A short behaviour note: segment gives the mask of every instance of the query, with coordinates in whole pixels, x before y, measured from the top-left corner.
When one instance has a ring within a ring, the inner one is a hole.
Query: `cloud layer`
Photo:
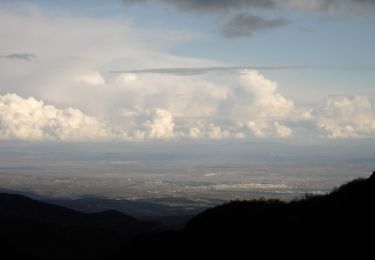
[[[301,105],[291,91],[287,95],[285,82],[280,86],[270,78],[267,69],[286,69],[292,67],[254,67],[232,66],[211,60],[182,57],[167,53],[164,46],[174,46],[176,39],[168,40],[168,32],[161,32],[136,30],[123,20],[73,16],[62,14],[50,15],[38,10],[0,10],[0,34],[5,36],[1,40],[0,79],[0,139],[77,141],[84,140],[118,140],[122,141],[256,139],[282,139],[303,137],[328,138],[374,138],[374,104],[367,96],[330,97],[321,104]],[[218,9],[223,10],[231,3],[237,8],[253,5],[263,9],[275,9],[275,4],[269,5],[262,1],[224,1]],[[252,26],[245,26],[235,34],[253,33]],[[246,11],[241,22],[255,24]],[[303,3],[290,0],[287,5],[296,8]],[[262,27],[275,26],[267,20],[256,25]],[[221,1],[207,1],[205,10]],[[202,2],[189,2],[191,11]],[[317,6],[308,8],[324,8],[323,1]],[[119,68],[124,70],[117,73],[109,72]],[[307,90],[309,96],[314,90]],[[13,31],[8,31],[10,23]],[[239,26],[236,21],[234,28]]]
[[[68,108],[60,109],[31,97],[23,98],[15,94],[6,94],[0,97],[0,139],[80,141],[120,140],[125,141],[166,140],[195,139],[220,140],[224,139],[291,138],[303,128],[306,135],[321,138],[339,139],[346,138],[375,138],[375,107],[366,96],[340,97],[330,97],[321,105],[310,107],[299,107],[291,100],[280,93],[276,82],[268,79],[255,70],[240,70],[236,83],[229,85],[223,85],[198,77],[183,77],[174,75],[142,74],[138,75],[129,73],[120,74],[110,82],[103,80],[99,85],[94,82],[94,90],[99,92],[106,91],[106,97],[100,101],[107,112],[104,116],[104,121],[88,115],[76,108]],[[110,99],[112,103],[106,103],[106,98]],[[96,79],[103,79],[94,73]]]

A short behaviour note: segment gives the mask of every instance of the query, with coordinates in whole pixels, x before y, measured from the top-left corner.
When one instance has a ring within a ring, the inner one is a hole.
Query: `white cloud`
[[[38,57],[37,61],[20,63],[10,59],[0,59],[0,93],[16,93],[23,96],[37,96],[50,103],[60,106],[71,106],[78,107],[92,114],[102,116],[103,111],[107,110],[118,93],[108,87],[114,84],[112,70],[122,70],[146,67],[160,68],[171,67],[217,66],[222,63],[203,59],[183,57],[169,54],[164,50],[165,46],[172,47],[177,41],[166,36],[174,33],[166,30],[160,31],[135,28],[127,19],[116,17],[88,17],[70,14],[63,11],[47,11],[32,5],[15,5],[8,7],[4,6],[0,11],[0,33],[1,37],[0,54],[18,53],[21,49],[34,54]],[[123,75],[122,83],[130,83],[137,80],[137,76],[133,74]],[[98,88],[87,89],[86,86],[106,86],[105,90]],[[177,42],[182,42],[185,38],[181,36]],[[193,40],[188,35],[185,41]]]
[[[131,84],[136,82],[138,78],[137,75],[138,74],[130,73],[122,73],[124,74],[120,74],[116,79],[117,84]]]
[[[151,74],[146,74],[136,75],[126,73],[118,76],[115,80],[117,95],[122,95],[126,101],[127,109],[134,110],[135,108],[143,110],[149,110],[155,107],[159,107],[173,112],[174,117],[206,117],[214,115],[220,102],[227,99],[230,91],[228,87],[219,85],[199,77],[184,77],[173,75]]]
[[[79,76],[78,80],[83,83],[94,86],[98,86],[105,85],[105,81],[102,76],[98,71],[91,71],[93,72],[88,72],[80,76]]]
[[[254,136],[260,138],[266,137],[265,136],[265,135],[260,127],[253,121],[248,121],[247,124],[248,129],[250,129]]]
[[[190,128],[189,133],[189,137],[193,139],[197,139],[202,138],[202,133],[200,129],[198,128],[200,127],[195,127],[197,126]]]
[[[135,70],[145,68],[185,68],[212,67],[223,65],[214,61],[174,56],[166,53],[162,46],[171,46],[164,34],[137,30],[129,25],[128,21],[117,18],[91,18],[75,16],[62,13],[52,15],[38,9],[0,10],[1,53],[16,53],[20,50],[37,55],[38,59],[21,63],[8,59],[0,59],[0,93],[18,93],[1,96],[1,130],[0,135],[2,139],[43,140],[98,140],[119,139],[124,140],[185,139],[210,139],[215,140],[253,138],[290,138],[296,136],[296,129],[304,128],[303,133],[332,138],[374,137],[375,126],[374,105],[365,97],[349,97],[331,98],[319,109],[312,106],[300,107],[283,94],[276,83],[255,70],[242,70],[238,74],[224,75],[210,74],[185,76],[151,73],[134,73],[110,74],[109,70]],[[298,8],[316,9],[324,8],[324,2],[318,0]],[[24,99],[19,96],[31,96],[40,98],[50,105],[32,98]],[[75,107],[68,109],[59,109],[59,107]],[[293,5],[298,5],[297,1],[290,1]]]
[[[324,135],[330,138],[359,138],[368,137],[375,138],[375,107],[366,96],[355,96],[353,97],[336,97],[328,98],[325,104],[320,109],[315,112],[316,121],[318,126],[323,132]]]
[[[116,120],[112,120],[107,116],[105,123],[85,114],[81,110],[72,108],[60,109],[31,97],[23,98],[15,94],[7,94],[0,97],[0,139],[80,141],[85,140],[139,140],[200,139],[222,140],[227,139],[262,138],[289,138],[293,136],[293,127],[301,128],[304,122],[309,122],[315,124],[319,130],[321,137],[336,138],[346,138],[375,137],[375,106],[364,96],[329,98],[322,107],[302,109],[294,106],[293,102],[287,99],[277,92],[276,84],[262,76],[256,71],[242,72],[240,77],[242,82],[239,89],[246,90],[246,94],[230,87],[217,86],[226,89],[223,96],[215,96],[215,102],[205,104],[202,100],[213,98],[211,94],[203,90],[199,92],[200,99],[192,99],[184,106],[185,110],[178,109],[173,110],[180,100],[175,98],[176,93],[163,88],[151,88],[152,95],[148,95],[142,82],[137,79],[137,85],[129,100],[133,101],[138,100],[143,102],[134,102],[131,106],[118,108]],[[201,105],[210,111],[209,115],[205,112],[199,117],[191,117],[191,107],[199,111]],[[316,137],[320,134],[311,128],[305,128],[304,132]],[[188,91],[190,86],[196,92],[195,85],[185,84],[184,86]],[[129,94],[127,86],[122,94],[120,99]],[[170,87],[177,82],[172,81]],[[292,126],[285,122],[292,122]],[[179,117],[174,117],[177,112]],[[244,76],[246,80],[243,84]]]
[[[208,128],[207,135],[209,139],[217,139],[215,140],[227,139],[231,137],[231,135],[229,131],[221,129],[221,127],[219,126],[213,125],[215,124],[210,124]]]
[[[167,74],[145,74],[123,73],[106,83],[106,94],[111,101],[111,105],[117,112],[111,113],[114,117],[111,121],[124,129],[135,139],[167,139],[176,138],[209,139],[215,140],[236,138],[241,139],[252,136],[259,137],[280,137],[285,138],[291,136],[292,130],[281,123],[286,118],[295,110],[293,102],[282,96],[277,90],[277,84],[267,79],[257,71],[250,71],[244,70],[235,75],[238,84],[234,86],[230,83],[226,84],[219,84],[209,77],[203,75],[187,76],[182,76]],[[246,132],[245,126],[251,130]]]
[[[291,135],[291,129],[286,130],[286,126],[280,126],[278,122],[292,116],[292,114],[296,112],[295,106],[293,101],[286,98],[278,92],[277,87],[278,89],[277,83],[266,78],[257,71],[253,70],[245,70],[241,72],[240,79],[240,86],[235,91],[232,112],[232,117],[236,118],[240,123],[240,125],[245,125],[255,137],[262,138],[271,136],[282,137],[287,137]]]
[[[51,105],[46,105],[43,101],[39,101],[31,97],[25,99],[15,94],[8,94],[0,96],[0,139],[36,140],[40,141],[45,140],[79,141],[86,140],[104,140],[113,138],[114,136],[112,132],[109,128],[92,117],[86,115],[80,110],[71,108],[63,109],[58,109]]]
[[[283,125],[282,125],[277,122],[274,123],[276,124],[274,124],[277,137],[284,138],[290,137],[292,134],[292,130],[289,128]]]
[[[148,137],[151,139],[170,139],[174,137],[174,132],[173,132],[175,124],[174,124],[173,120],[173,116],[171,112],[167,110],[159,108],[154,108],[152,111],[153,118],[151,122],[149,121],[145,123],[145,127],[149,128],[149,133]]]
[[[214,140],[235,138],[239,139],[246,138],[246,133],[237,126],[247,126],[254,137],[280,137],[285,138],[291,136],[292,130],[286,126],[279,123],[295,110],[294,103],[281,95],[277,90],[277,84],[267,79],[257,71],[251,70],[244,70],[238,73],[239,86],[226,86],[215,83],[208,78],[198,76],[184,77],[174,75],[154,74],[145,74],[135,75],[127,72],[115,79],[118,99],[120,97],[126,106],[119,109],[119,113],[126,119],[126,127],[139,128],[145,125],[143,118],[149,117],[148,111],[154,111],[154,118],[146,123],[148,130],[153,129],[148,135],[149,138],[161,138],[165,139],[175,137],[198,139],[206,138]],[[159,112],[155,118],[155,111]]]
[[[248,101],[249,103],[247,108],[252,118],[254,115],[260,118],[263,117],[282,117],[293,110],[294,106],[293,101],[287,99],[283,96],[277,91],[277,83],[266,78],[257,71],[253,70],[246,70],[242,71],[240,79],[241,87],[247,95]]]

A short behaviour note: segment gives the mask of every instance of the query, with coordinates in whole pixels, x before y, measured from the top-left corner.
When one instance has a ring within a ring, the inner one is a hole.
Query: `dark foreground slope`
[[[82,213],[62,207],[36,201],[20,195],[8,194],[0,193],[0,259],[105,259],[115,257],[119,248],[129,239],[140,234],[156,232],[158,228],[154,223],[142,222],[116,211],[108,211],[97,213],[88,214]]]
[[[283,257],[305,259],[339,258],[366,259],[370,256],[375,256],[375,172],[370,178],[355,180],[342,186],[329,194],[322,196],[308,196],[304,199],[287,203],[276,200],[263,200],[234,202],[210,209],[206,211],[189,221],[184,229],[178,232],[165,233],[139,238],[129,243],[124,250],[128,253],[152,253],[153,256],[160,255],[164,257],[197,256],[204,254],[212,257],[225,255],[238,256],[244,256],[248,259],[279,258]]]
[[[264,200],[233,202],[207,210],[186,223],[185,227],[178,231],[161,232],[157,225],[139,221],[115,211],[87,214],[61,207],[39,202],[20,195],[0,194],[0,259],[141,259],[145,256],[180,259],[195,258],[204,255],[211,257],[230,256],[232,260],[243,256],[248,259],[282,258],[315,259],[335,259],[339,258],[354,259],[375,259],[374,239],[375,229],[375,173],[370,178],[355,180],[324,196],[313,196],[300,200],[287,203],[276,200]]]

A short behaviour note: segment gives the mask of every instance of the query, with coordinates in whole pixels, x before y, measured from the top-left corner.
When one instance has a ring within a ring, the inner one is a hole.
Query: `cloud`
[[[243,13],[237,15],[228,21],[221,29],[222,34],[227,37],[231,38],[238,37],[250,36],[254,33],[258,31],[268,30],[271,29],[283,26],[287,24],[286,20],[282,18],[270,19],[266,19],[262,17],[251,14]]]
[[[149,121],[146,122],[145,125],[149,130],[148,138],[152,139],[170,139],[174,137],[174,132],[173,132],[175,125],[173,121],[173,116],[171,112],[167,110],[159,108],[154,108],[152,111],[153,118],[151,122]]]
[[[304,11],[326,13],[328,12],[332,13],[351,14],[349,15],[355,14],[360,15],[372,13],[375,9],[374,10],[375,5],[375,1],[371,0],[310,0],[312,1],[307,0],[303,1],[297,0],[282,0],[284,6],[292,8],[299,11]]]
[[[292,130],[289,128],[285,126],[280,124],[279,122],[275,122],[274,125],[275,126],[276,136],[282,138],[287,138],[291,136],[292,134]]]
[[[229,38],[250,36],[259,31],[279,27],[288,24],[288,20],[282,17],[291,12],[307,12],[312,13],[350,15],[354,14],[361,15],[375,12],[375,4],[373,0],[262,0],[209,0],[205,1],[195,0],[126,0],[122,0],[126,3],[158,3],[172,6],[179,10],[213,15],[219,17],[220,20],[229,18],[229,21],[220,28],[220,32],[225,36]],[[271,13],[275,16],[281,16],[281,17],[272,19],[268,18]]]
[[[314,113],[315,115],[317,126],[322,131],[324,136],[335,139],[344,138],[375,138],[375,107],[366,96],[355,96],[353,97],[334,97],[328,98],[323,106]]]
[[[257,71],[253,70],[244,70],[240,76],[240,85],[235,91],[235,99],[231,108],[232,112],[232,117],[236,118],[239,124],[249,129],[254,136],[260,138],[271,136],[283,137],[288,137],[292,134],[292,130],[291,130],[279,122],[288,118],[296,111],[295,106],[293,101],[286,98],[278,92],[277,87],[278,89],[277,83],[266,78]]]
[[[93,72],[88,72],[78,77],[78,80],[83,83],[94,86],[98,86],[105,85],[105,81],[102,76],[98,71],[91,71]]]
[[[276,0],[205,0],[207,1],[193,0],[182,1],[176,0],[144,0],[140,1],[128,0],[124,0],[125,3],[160,3],[170,5],[175,7],[179,10],[185,11],[189,11],[207,14],[223,15],[227,16],[231,11],[238,12],[258,10],[273,10],[277,8],[278,4]],[[230,21],[220,29],[224,36],[229,37],[249,36],[255,32],[280,26],[286,24],[285,20],[281,18],[271,20],[258,16],[248,14],[244,14],[237,14],[229,20]]]
[[[208,128],[207,135],[208,138],[211,139],[219,140],[224,139],[228,139],[232,137],[229,131],[225,130],[224,130],[219,126],[213,125],[215,124],[210,124]]]
[[[234,72],[242,70],[284,70],[301,69],[308,68],[308,66],[297,65],[295,66],[223,66],[217,67],[219,66],[213,67],[186,67],[164,68],[150,68],[142,69],[126,70],[122,70],[110,71],[113,73],[121,73],[125,75],[133,75],[130,77],[134,77],[136,73],[137,74],[153,73],[158,74],[170,74],[184,76],[189,76],[196,75],[205,74],[213,72]]]
[[[207,12],[213,12],[217,11],[220,12],[227,11],[231,9],[246,9],[250,8],[273,9],[276,5],[276,1],[272,0],[208,0],[204,1],[198,0],[183,0],[185,1],[177,0],[124,0],[125,3],[150,3],[157,2],[174,6],[180,10],[190,11]]]
[[[57,13],[49,12],[31,5],[17,5],[0,8],[0,35],[5,36],[1,38],[1,54],[17,53],[16,50],[28,50],[28,53],[38,53],[38,62],[10,62],[0,58],[0,93],[16,93],[21,96],[36,96],[49,103],[59,107],[76,107],[88,113],[102,118],[111,114],[124,100],[128,100],[120,91],[125,91],[114,82],[118,75],[108,75],[111,70],[120,68],[125,69],[144,67],[158,68],[183,67],[206,67],[219,66],[224,64],[212,60],[184,57],[169,54],[164,50],[165,46],[171,47],[176,42],[165,36],[174,33],[167,30],[145,29],[139,30],[129,25],[129,21],[123,18],[113,17],[88,17],[70,14],[63,11]]]
[[[371,0],[351,0],[351,6],[350,4],[348,10],[352,13],[363,15],[369,15],[367,14],[373,15],[375,10],[375,1]]]
[[[214,115],[221,101],[227,99],[229,95],[229,91],[228,87],[221,85],[199,77],[184,77],[167,74],[139,74],[125,73],[117,76],[115,83],[114,90],[116,91],[114,100],[119,99],[120,104],[124,104],[123,111],[127,111],[127,114],[136,114],[140,117],[148,117],[148,112],[156,108],[161,108],[172,112],[173,116],[181,120],[187,118],[208,117]]]
[[[4,55],[0,55],[0,58],[5,59],[12,60],[29,61],[33,61],[37,58],[36,55],[35,55],[31,53],[11,53],[13,54]]]
[[[230,66],[216,61],[175,56],[165,52],[176,40],[169,41],[164,32],[133,28],[124,18],[75,16],[64,13],[50,14],[38,9],[29,10],[25,7],[21,10],[0,9],[0,34],[6,36],[1,39],[3,56],[0,62],[0,93],[18,93],[1,95],[0,122],[0,139],[83,141],[84,140],[140,140],[146,141],[161,140],[202,139],[206,140],[271,138],[293,138],[302,132],[310,136],[328,138],[346,138],[373,137],[374,107],[367,97],[357,98],[345,97],[328,99],[326,103],[301,107],[285,94],[278,84],[258,71],[305,68],[301,66]],[[263,17],[276,17],[270,13],[285,7],[306,11],[322,11],[337,7],[324,1],[285,1],[274,1],[256,1],[164,1],[192,11],[215,9],[214,15],[222,15],[232,21],[242,16],[233,26],[232,30],[238,30],[237,35],[252,33],[257,30],[272,28],[272,20],[267,20]],[[255,22],[247,12],[249,8],[259,8],[264,24]],[[8,62],[8,59],[32,60],[36,58],[32,53],[38,53],[37,62]],[[108,72],[119,68],[124,69],[116,74]],[[27,50],[29,53],[18,53],[17,50]],[[45,49],[45,42],[51,47]]]
[[[340,1],[334,0],[307,0],[303,1],[299,0],[284,0],[283,3],[285,6],[294,8],[295,9],[305,11],[311,11],[318,12],[327,11],[331,9],[336,9],[338,8],[337,3],[341,1],[344,2],[341,0]]]
[[[121,75],[111,84],[105,80],[106,88],[117,88],[110,99],[112,103],[118,102],[116,98],[122,101],[103,114],[103,121],[88,115],[76,108],[58,108],[31,97],[23,98],[15,94],[7,94],[0,96],[0,139],[14,139],[32,141],[98,141],[103,140],[132,141],[197,139],[208,140],[270,138],[275,139],[293,138],[296,130],[303,128],[305,134],[319,138],[375,138],[375,106],[364,96],[328,98],[325,103],[317,107],[300,108],[296,106],[292,100],[285,97],[279,91],[277,83],[265,77],[256,70],[243,70],[238,75],[237,84],[222,86],[199,78],[181,77],[170,75],[143,74],[138,76],[130,74]],[[309,127],[313,125],[317,128]]]
[[[64,141],[76,141],[93,140],[97,141],[110,139],[115,136],[108,127],[94,118],[84,114],[82,111],[73,108],[59,109],[51,105],[46,105],[43,101],[39,101],[31,97],[27,98],[23,98],[15,94],[7,94],[0,96],[0,139],[15,139],[31,141],[59,140]]]
[[[195,139],[240,139],[248,137],[265,137],[286,138],[292,135],[292,130],[282,123],[291,114],[296,110],[293,101],[286,98],[278,92],[276,83],[266,78],[257,71],[253,70],[242,70],[235,74],[237,85],[223,85],[215,83],[201,77],[184,77],[168,74],[136,74],[128,73],[120,74],[115,81],[118,91],[117,96],[126,105],[119,109],[117,122],[126,122],[123,126],[130,134],[138,131],[148,133],[142,136],[152,139],[188,138]]]
[[[175,7],[180,10],[187,11],[192,11],[204,13],[220,13],[227,12],[232,10],[249,11],[258,9],[263,10],[276,11],[281,10],[286,7],[304,11],[324,11],[331,10],[336,11],[341,9],[346,10],[357,8],[375,7],[375,4],[373,0],[209,0],[205,1],[195,0],[183,0],[185,1],[177,0],[122,0],[126,3],[158,3],[167,4]]]

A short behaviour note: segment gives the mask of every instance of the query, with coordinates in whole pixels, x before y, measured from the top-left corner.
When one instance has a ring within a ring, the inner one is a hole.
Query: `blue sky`
[[[50,1],[0,1],[1,22],[0,31],[3,38],[0,47],[1,139],[44,141],[118,140],[127,141],[174,140],[272,139],[305,140],[326,138],[343,140],[375,137],[375,51],[375,4],[371,1],[346,0],[342,1],[315,0],[311,1],[278,0],[260,1],[170,1],[160,0],[138,1]],[[192,75],[177,75],[175,69],[228,67]],[[145,68],[148,73],[128,72]],[[153,69],[168,69],[156,73]],[[125,73],[112,73],[113,69]],[[297,69],[288,66],[303,66]]]

